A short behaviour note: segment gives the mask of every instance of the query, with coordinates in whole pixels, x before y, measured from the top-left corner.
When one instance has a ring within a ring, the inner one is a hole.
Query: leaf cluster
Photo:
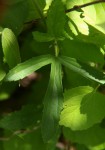
[[[0,101],[1,105],[0,116],[0,131],[1,129],[0,138],[0,150],[7,150],[11,149],[30,150],[38,149],[51,150],[55,150],[56,148],[63,149],[58,146],[62,139],[66,142],[68,139],[69,143],[65,146],[62,141],[63,148],[64,149],[68,146],[76,148],[78,150],[100,150],[105,149],[105,98],[104,94],[105,86],[104,60],[105,50],[105,21],[104,17],[105,13],[105,3],[90,6],[88,7],[81,7],[81,9],[70,12],[66,9],[75,8],[77,4],[83,6],[91,1],[85,0],[48,0],[50,1],[44,0],[5,0],[3,3],[3,10],[1,10],[0,21]]]

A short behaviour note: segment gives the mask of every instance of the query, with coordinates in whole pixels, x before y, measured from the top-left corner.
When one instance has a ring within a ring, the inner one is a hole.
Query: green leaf
[[[93,86],[93,84],[97,85],[97,82],[95,82],[91,80],[87,79],[89,78],[84,78],[84,77],[77,73],[76,73],[68,68],[65,67],[64,70],[64,75],[65,73],[64,77],[65,76],[64,80],[65,78],[64,82],[65,80],[64,84],[66,89],[68,89],[80,86],[89,86],[87,85]]]
[[[63,104],[62,86],[62,80],[61,65],[55,57],[55,61],[54,59],[51,66],[51,71],[49,84],[48,87],[44,100],[44,106],[42,122],[42,132],[43,140],[46,142],[51,142],[51,140],[55,140],[57,138],[59,129],[59,124],[58,124],[60,116],[60,114]]]
[[[0,65],[4,64],[3,63],[3,57],[4,59],[2,48],[1,35],[0,36]],[[2,35],[2,33],[3,29],[0,29],[2,31],[0,31]],[[0,26],[0,28],[1,28],[1,27]]]
[[[104,18],[105,14],[105,6],[103,2],[101,5],[101,3],[97,5],[91,5],[91,7],[85,7],[81,9],[84,11],[84,17],[82,20],[80,17],[81,12],[71,11],[73,12],[68,13],[68,16],[70,19],[71,20],[76,24],[77,28],[78,29],[80,33],[87,35],[91,32],[88,31],[88,27],[87,23],[91,25],[98,30],[103,32],[104,34],[105,32],[105,22]],[[92,1],[90,0],[91,1],[87,0],[71,0],[73,1],[67,0],[66,3],[67,9],[74,7],[76,5],[81,5],[87,3]],[[75,34],[78,34],[78,31],[76,31],[76,28],[72,26],[71,22],[70,21],[69,25],[72,30]]]
[[[104,150],[105,148],[105,142],[103,142],[103,143],[92,147],[91,145],[89,148],[89,150]]]
[[[76,144],[76,146],[75,146],[77,150],[89,150],[85,145],[81,144]]]
[[[81,40],[87,43],[92,43],[98,46],[99,48],[101,46],[102,48],[105,44],[105,34],[97,29],[91,25],[88,24],[89,31],[89,35],[88,36],[86,35],[80,34],[77,36],[76,37],[76,38]]]
[[[78,60],[80,60],[86,62],[93,62],[98,63],[103,65],[104,63],[104,57],[100,51],[100,48],[93,44],[84,42],[83,41],[73,40],[65,39],[64,41],[60,42],[59,43],[60,48],[61,50],[61,54],[69,57],[76,58]],[[98,39],[99,41],[99,37],[97,37]]]
[[[33,32],[33,36],[36,41],[41,42],[48,42],[54,40],[54,37],[53,37],[46,33],[42,33],[37,31],[35,32]]]
[[[51,6],[49,8],[47,16],[47,22],[48,34],[49,34],[56,38],[62,37],[63,35],[65,25],[66,19],[65,11],[63,3],[61,0],[54,0],[53,2],[52,0]]]
[[[97,19],[96,17],[96,23],[94,24],[98,27],[96,28],[100,28],[98,29],[101,30],[105,35],[105,22],[104,18],[105,14],[105,4],[103,3],[99,3],[98,5],[94,5],[96,11],[96,15]],[[99,10],[100,10],[100,11],[99,12]]]
[[[36,125],[37,121],[41,118],[41,109],[39,109],[34,105],[27,105],[23,107],[20,111],[14,112],[6,116],[2,119],[0,121],[0,127],[6,129],[13,131],[27,128],[31,126]]]
[[[11,70],[10,70],[5,79],[5,81],[14,81],[24,78],[24,77],[29,75],[35,71],[46,65],[50,64],[52,60],[52,59],[51,55],[44,55],[40,56],[32,58],[31,59],[19,64],[14,68]]]
[[[43,13],[43,9],[44,9],[46,3],[45,0],[39,0],[39,1],[35,0],[34,1],[33,0],[28,0],[28,8],[29,8],[29,13],[28,13],[27,21],[31,21],[40,18],[40,13]],[[37,5],[34,4],[34,1],[35,1],[35,2]],[[38,8],[40,10],[40,13],[39,13]],[[33,4],[34,4],[34,5]]]
[[[99,93],[94,91],[91,87],[85,86],[81,87],[77,87],[70,90],[66,91],[64,95],[65,95],[64,109],[63,110],[61,113],[60,120],[60,125],[63,125],[72,129],[73,130],[83,130],[88,128],[97,123],[101,122],[102,120],[105,116],[105,110],[104,112],[105,104],[105,96]]]
[[[82,123],[84,123],[86,119],[86,118],[85,114],[81,114],[80,110],[81,104],[81,102],[84,96],[93,91],[93,88],[86,86],[82,86],[84,87],[80,87],[74,88],[65,92],[64,95],[64,99],[65,101],[63,105],[63,109],[60,116],[60,125],[65,125],[63,126],[69,127],[74,130],[78,130],[78,129],[82,128],[81,125],[83,126]]]
[[[1,65],[0,66],[0,81],[2,81],[6,74],[6,73]]]
[[[3,29],[0,25],[0,35],[2,33]]]
[[[74,33],[77,35],[78,33],[78,31],[82,33],[87,35],[88,33],[88,26],[87,25],[84,21],[84,17],[83,20],[81,17],[80,19],[81,12],[73,11],[67,14],[70,19],[69,24],[70,28],[73,32]],[[84,0],[86,1],[84,3],[83,0],[71,0],[73,1],[67,0],[66,2],[66,6],[68,10],[69,9],[75,6],[76,5],[80,5],[86,3],[87,1],[90,2],[88,0]],[[94,6],[88,7],[91,9],[88,13],[89,15],[91,10],[92,18],[94,18]],[[74,22],[77,28],[75,28],[71,22],[71,20]]]
[[[38,150],[46,150],[46,146],[43,142],[41,135],[40,127],[38,130],[36,126],[36,129],[28,130],[24,130],[24,132],[20,134],[17,134],[13,133],[13,136],[9,135],[7,135],[11,137],[9,140],[5,141],[3,141],[3,144],[4,150],[35,150],[33,149]],[[7,136],[6,133],[5,131],[5,136]]]
[[[94,19],[92,15],[91,16],[92,11],[91,9],[91,12],[89,7],[86,13],[86,16],[88,12],[88,15],[90,12],[90,14],[89,18],[88,16],[85,17],[85,21],[90,24],[98,30],[104,33],[105,35],[105,22],[104,18],[105,14],[105,4],[103,3],[98,3],[100,4],[96,5],[93,6],[95,10],[94,15]],[[95,16],[96,14],[96,18]],[[90,20],[91,18],[91,22]]]
[[[53,41],[51,42],[40,42],[40,43],[33,39],[33,37],[31,33],[24,39],[24,41],[21,48],[21,57],[22,61],[28,60],[29,59],[35,55],[39,55],[52,54],[53,55],[54,54],[53,50],[54,52],[54,46]]]
[[[59,56],[59,59],[63,65],[67,67],[73,71],[80,74],[81,75],[89,79],[93,80],[102,84],[104,84],[105,83],[104,74],[100,71],[90,66],[85,63],[83,63],[80,61],[78,61],[74,58],[69,57],[65,56],[61,56],[60,58]]]
[[[19,47],[17,40],[13,32],[11,32],[13,31],[7,28],[5,28],[2,32],[2,45],[4,56],[10,68],[12,68],[18,64],[19,62],[20,64],[20,60]]]
[[[64,128],[63,132],[66,138],[75,143],[84,144],[89,147],[92,146],[96,146],[105,142],[105,129],[100,127],[98,123],[97,125],[95,125],[92,127],[86,130],[80,131],[73,131],[69,128]]]

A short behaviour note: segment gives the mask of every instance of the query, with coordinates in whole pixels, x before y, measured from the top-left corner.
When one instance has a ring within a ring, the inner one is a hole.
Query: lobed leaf
[[[5,80],[6,81],[14,81],[24,78],[24,77],[29,75],[33,72],[41,68],[42,67],[51,63],[52,59],[51,55],[43,55],[41,56],[40,56],[32,58],[31,59],[17,65],[16,67],[9,71],[10,72],[6,75]]]
[[[43,140],[46,142],[50,142],[54,140],[54,142],[57,138],[59,130],[59,123],[58,125],[61,110],[62,108],[63,103],[62,86],[62,80],[61,65],[55,57],[55,61],[54,59],[51,66],[51,71],[49,84],[48,87],[44,100],[44,107],[42,121],[42,132]]]
[[[2,32],[2,45],[4,56],[6,60],[6,61],[8,64],[10,68],[12,68],[18,64],[19,62],[20,64],[20,60],[19,47],[17,40],[14,34],[11,29],[5,28]]]
[[[95,81],[99,83],[104,84],[105,82],[105,78],[104,80],[105,75],[100,71],[88,65],[87,64],[80,61],[78,61],[74,58],[69,57],[65,56],[61,56],[60,58],[59,56],[59,59],[63,65],[67,67],[73,71],[80,74],[81,75],[87,78]]]

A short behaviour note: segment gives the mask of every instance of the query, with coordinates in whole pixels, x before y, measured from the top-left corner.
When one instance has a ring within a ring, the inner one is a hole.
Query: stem
[[[55,56],[57,57],[59,54],[59,49],[56,39],[54,43],[55,51]]]
[[[37,2],[35,1],[37,0],[32,0],[32,2],[36,8],[45,26],[46,26],[45,16],[44,18],[42,11],[39,6]]]
[[[89,6],[96,4],[105,2],[105,0],[97,0],[92,2],[91,2],[83,4],[84,5],[76,5],[72,8],[66,10],[65,13],[67,13],[78,10],[79,9]]]

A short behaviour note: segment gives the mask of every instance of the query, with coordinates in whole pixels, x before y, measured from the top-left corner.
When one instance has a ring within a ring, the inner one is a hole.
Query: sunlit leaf
[[[74,24],[69,23],[69,25],[72,30],[75,34],[78,34],[78,32],[79,31],[81,33],[87,35],[91,32],[88,31],[88,25],[86,23],[90,24],[91,25],[97,29],[98,30],[103,32],[104,34],[105,32],[105,22],[104,18],[105,14],[105,7],[104,3],[99,3],[101,4],[94,5],[94,4],[89,7],[85,7],[81,9],[84,11],[83,16],[85,17],[81,18],[81,16],[80,18],[81,12],[73,11],[69,13],[68,14],[69,18],[72,19],[72,20],[75,24],[77,26],[77,29],[76,28],[72,25]],[[89,2],[91,2],[91,0],[73,0],[71,1],[67,0],[66,4],[67,8],[67,9],[71,8],[76,5],[78,6],[79,5],[85,4]],[[77,30],[78,29],[78,30],[77,32]]]
[[[78,73],[83,76],[89,79],[93,80],[102,84],[104,84],[105,83],[104,74],[96,69],[88,65],[87,64],[80,61],[78,61],[75,59],[70,57],[64,56],[59,57],[60,60],[63,65],[67,67],[73,71]]]
[[[77,39],[79,39],[87,43],[91,43],[96,45],[100,47],[101,46],[102,48],[105,44],[105,34],[97,29],[91,25],[88,24],[89,31],[89,35],[88,36],[81,34],[80,33],[77,37]]]
[[[11,70],[10,70],[5,79],[7,81],[14,81],[24,78],[24,77],[29,75],[33,72],[41,68],[42,67],[51,63],[52,59],[51,55],[44,55],[40,56],[32,58],[31,59],[26,61],[22,63],[17,65],[16,67]]]
[[[8,64],[10,68],[12,68],[18,64],[19,62],[20,64],[20,60],[19,47],[17,40],[13,32],[11,32],[13,31],[7,28],[5,28],[2,32],[2,45],[4,56],[6,60],[6,61]]]
[[[105,148],[105,142],[104,142],[100,144],[95,146],[89,146],[89,150],[104,150]]]
[[[105,110],[104,112],[105,104],[105,96],[99,93],[94,91],[91,87],[85,86],[81,87],[77,87],[70,90],[66,91],[64,95],[65,95],[64,109],[63,110],[61,113],[60,122],[60,124],[70,128],[73,130],[83,130],[88,128],[97,123],[101,122],[102,120],[105,116]]]

